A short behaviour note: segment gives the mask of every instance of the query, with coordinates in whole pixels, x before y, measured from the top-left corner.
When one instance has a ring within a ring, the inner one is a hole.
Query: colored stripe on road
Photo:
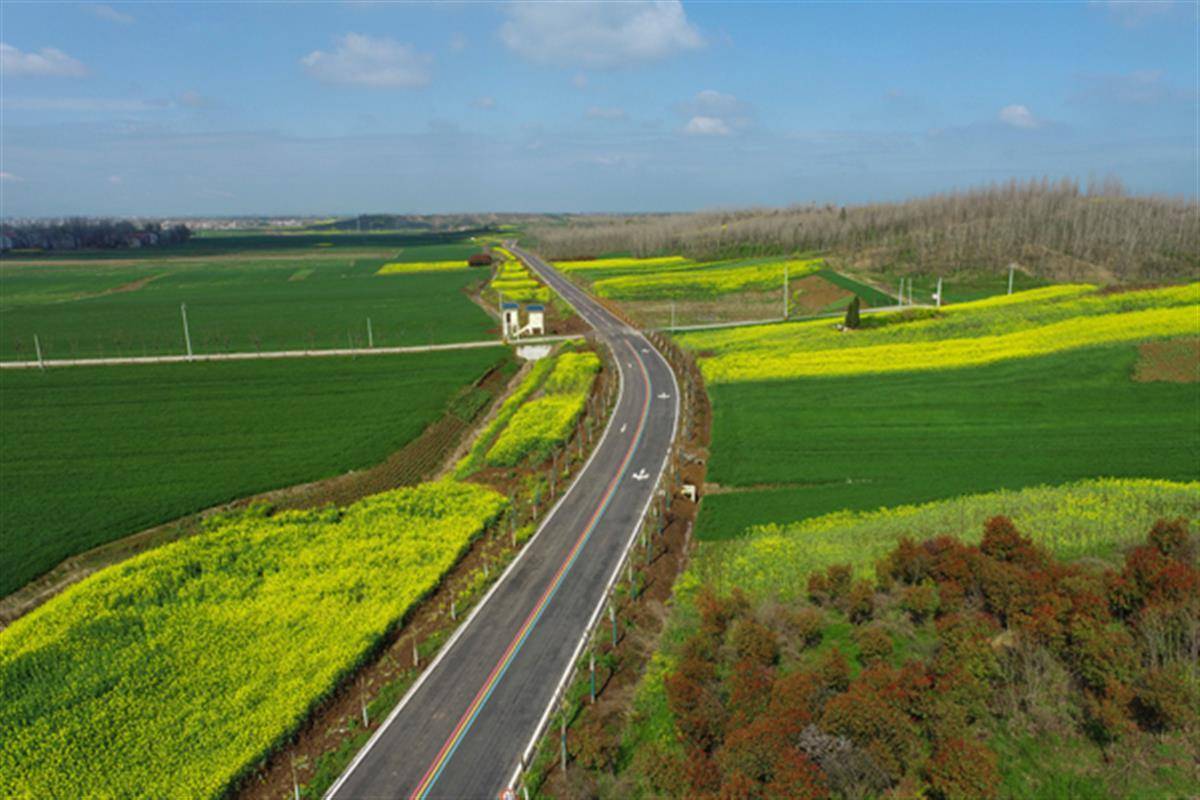
[[[645,386],[645,398],[638,423],[637,432],[619,467],[607,488],[602,500],[589,519],[588,523],[549,585],[491,672],[415,789],[410,795],[410,800],[423,800],[442,773],[456,750],[540,619],[593,532],[600,518],[614,495],[618,483],[640,443],[646,423],[651,396],[650,380],[645,364],[632,345],[625,342],[637,360]]]

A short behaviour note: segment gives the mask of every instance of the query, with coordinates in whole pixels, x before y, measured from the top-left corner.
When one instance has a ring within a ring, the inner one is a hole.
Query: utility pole
[[[186,312],[186,303],[181,303],[181,310],[182,322],[185,339],[188,360],[191,360],[193,356],[192,344],[191,342],[187,315]]]
[[[898,305],[904,305],[904,280],[903,276],[900,280],[898,299]]]
[[[368,316],[367,321],[368,344],[369,348],[373,348],[373,334],[371,320]]]
[[[786,321],[789,315],[789,276],[787,263],[785,261],[783,275],[783,319]]]

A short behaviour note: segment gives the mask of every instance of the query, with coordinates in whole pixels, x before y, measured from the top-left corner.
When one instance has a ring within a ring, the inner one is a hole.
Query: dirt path
[[[383,355],[510,346],[512,343],[497,339],[480,341],[414,346],[273,351],[216,353],[208,354],[97,358],[18,361],[0,361],[0,369],[25,369],[88,366],[102,366],[180,363],[214,361],[269,360],[275,359]],[[580,338],[583,334],[568,334],[522,339],[520,345],[548,343]]]

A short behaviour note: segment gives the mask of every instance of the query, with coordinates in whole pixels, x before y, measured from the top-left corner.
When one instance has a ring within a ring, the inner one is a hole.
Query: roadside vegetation
[[[513,467],[525,462],[540,463],[571,437],[577,421],[585,410],[601,363],[595,352],[575,351],[568,345],[559,354],[540,359],[534,363],[520,383],[474,440],[469,450],[455,467],[455,475],[464,479],[484,467]]]
[[[512,466],[528,458],[538,461],[544,460],[553,448],[560,445],[569,438],[590,397],[594,378],[600,367],[600,360],[594,352],[569,352],[558,356],[541,389],[541,396],[527,401],[512,416],[488,451],[486,458],[488,464],[494,466]]]
[[[664,644],[637,690],[634,715],[616,751],[580,740],[579,753],[608,753],[577,781],[598,788],[600,796],[734,796],[781,798],[927,795],[936,798],[988,798],[992,796],[1170,796],[1195,782],[1195,708],[1200,676],[1194,670],[1197,568],[1191,526],[1200,521],[1199,484],[1156,481],[1101,481],[997,493],[870,513],[841,513],[801,524],[755,530],[745,540],[702,546],[678,584]],[[1109,757],[1115,753],[1146,753],[1149,760]]]
[[[355,668],[437,583],[469,546],[504,510],[508,501],[495,491],[469,483],[439,482],[383,493],[343,508],[266,515],[255,509],[214,521],[206,533],[153,550],[89,578],[0,632],[0,793],[7,797],[100,796],[217,797],[301,724],[309,711]]]
[[[511,357],[504,349],[487,349],[377,356],[355,359],[330,358],[18,370],[0,372],[0,476],[4,503],[0,505],[0,540],[5,556],[0,562],[0,595],[8,594],[69,556],[111,540],[190,513],[262,491],[332,476],[383,461],[447,412],[469,413],[490,402],[490,395],[463,395],[463,390]]]
[[[634,725],[618,753],[579,746],[581,753],[602,755],[593,777],[602,797],[842,798],[875,796],[940,798],[1180,796],[1196,785],[1200,684],[1195,657],[1200,606],[1200,571],[1187,518],[1155,521],[1141,529],[1140,543],[1112,562],[1066,562],[1006,516],[990,517],[969,545],[916,516],[906,534],[865,570],[843,562],[795,573],[786,586],[761,582],[723,592],[690,570],[668,637],[669,645],[640,691]],[[1134,537],[1130,518],[1119,535],[1124,542]],[[760,556],[759,565],[772,570],[771,558]]]

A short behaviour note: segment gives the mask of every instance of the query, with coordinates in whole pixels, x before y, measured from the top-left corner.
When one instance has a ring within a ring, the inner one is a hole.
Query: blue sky
[[[165,215],[479,211],[632,211],[887,200],[1020,177],[1119,177],[1134,191],[1196,196],[1198,184],[1198,4],[1194,2],[734,3],[624,2],[620,3],[438,4],[360,2],[286,3],[6,3],[0,4],[0,197],[3,215],[124,214]]]

